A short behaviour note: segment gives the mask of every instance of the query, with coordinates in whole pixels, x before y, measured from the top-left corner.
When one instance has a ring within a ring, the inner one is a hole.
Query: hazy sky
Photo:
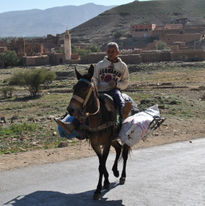
[[[133,0],[90,0],[47,0],[0,0],[0,13],[8,11],[23,10],[38,8],[39,9],[44,9],[58,6],[73,5],[80,5],[92,2],[93,3],[103,5],[116,5],[125,4],[131,2],[133,2]]]

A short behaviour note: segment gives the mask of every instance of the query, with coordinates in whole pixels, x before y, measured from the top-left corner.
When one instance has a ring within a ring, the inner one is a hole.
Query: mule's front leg
[[[99,169],[99,178],[97,188],[95,192],[94,191],[93,199],[95,200],[99,200],[101,197],[102,184],[103,172],[103,168],[101,163],[100,162]],[[101,162],[101,160],[98,161]]]
[[[103,148],[103,152],[101,156],[99,152],[98,153],[96,152],[98,156],[99,160],[99,179],[96,191],[95,192],[93,198],[95,200],[97,200],[101,198],[102,182],[103,174],[105,178],[104,184],[104,188],[108,189],[110,184],[109,179],[108,180],[109,175],[106,169],[106,162],[109,152],[110,146],[108,146]]]

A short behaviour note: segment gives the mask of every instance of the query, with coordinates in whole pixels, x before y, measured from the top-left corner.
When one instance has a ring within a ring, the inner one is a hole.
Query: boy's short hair
[[[109,42],[107,45],[107,50],[110,48],[114,48],[118,51],[119,51],[119,47],[117,43],[115,42]]]

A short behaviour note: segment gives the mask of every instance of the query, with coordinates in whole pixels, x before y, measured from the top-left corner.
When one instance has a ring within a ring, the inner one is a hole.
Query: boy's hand
[[[116,85],[116,81],[112,80],[110,81],[108,82],[110,83],[108,83],[110,87],[115,88],[117,84]]]

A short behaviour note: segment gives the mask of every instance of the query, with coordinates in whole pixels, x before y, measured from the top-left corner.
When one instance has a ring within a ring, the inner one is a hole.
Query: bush
[[[19,61],[20,61],[15,51],[11,51],[9,50],[7,51],[6,51],[0,54],[0,60],[3,64],[5,67],[11,66],[15,66],[18,65]]]
[[[4,98],[11,98],[13,94],[13,91],[16,90],[12,87],[9,86],[5,87],[0,90],[2,93]]]
[[[95,45],[91,45],[86,48],[92,52],[99,52],[101,50]]]
[[[158,50],[168,50],[169,48],[166,42],[161,41],[157,41],[156,45],[155,43],[155,48]]]
[[[34,97],[38,94],[40,90],[40,86],[43,84],[48,84],[46,83],[51,82],[56,78],[56,74],[55,73],[48,70],[42,69],[36,69],[32,70],[23,72],[15,73],[11,78],[9,84],[12,85],[24,86],[29,91],[31,96]]]
[[[121,31],[117,31],[113,33],[114,38],[116,39],[120,39],[121,36],[122,38],[122,32]]]

